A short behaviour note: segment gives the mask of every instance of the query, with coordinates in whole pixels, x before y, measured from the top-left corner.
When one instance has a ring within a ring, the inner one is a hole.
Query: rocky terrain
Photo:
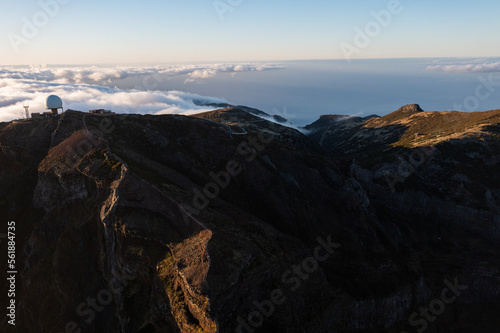
[[[112,115],[101,116],[68,110],[62,116],[0,123],[0,215],[4,234],[7,221],[16,221],[18,279],[16,287],[17,314],[15,330],[2,311],[1,332],[226,332],[500,332],[500,110],[474,113],[446,112],[424,112],[418,105],[408,105],[383,117],[324,116],[301,131],[286,126],[287,120],[268,116],[255,109],[225,105],[223,109],[193,116]],[[0,238],[1,253],[7,253],[7,242]],[[8,290],[4,269],[1,290]]]

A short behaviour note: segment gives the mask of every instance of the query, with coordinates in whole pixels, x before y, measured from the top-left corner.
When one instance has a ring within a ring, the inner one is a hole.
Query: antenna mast
[[[29,104],[26,104],[23,106],[25,110],[26,119],[27,119],[31,118],[29,117],[29,113],[28,108],[29,110]]]

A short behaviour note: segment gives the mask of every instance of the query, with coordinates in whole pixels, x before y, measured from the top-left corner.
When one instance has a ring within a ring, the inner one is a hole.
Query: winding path
[[[88,135],[90,133],[88,129],[86,124],[85,119],[87,115],[88,114],[84,114],[82,119],[84,127],[87,132]]]

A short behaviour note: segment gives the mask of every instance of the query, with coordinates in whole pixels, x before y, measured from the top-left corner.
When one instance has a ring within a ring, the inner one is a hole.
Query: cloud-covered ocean
[[[187,64],[148,66],[20,66],[0,67],[0,121],[6,121],[22,117],[24,113],[23,105],[29,104],[31,112],[42,112],[44,99],[52,93],[63,98],[64,108],[85,111],[96,108],[110,109],[119,113],[178,114],[191,114],[215,109],[207,104],[226,103],[251,106],[272,114],[280,114],[297,125],[303,125],[313,121],[323,114],[367,115],[372,114],[384,115],[395,110],[404,104],[419,103],[425,111],[445,111],[449,110],[472,111],[496,109],[500,108],[500,59],[411,59],[310,61],[250,63]]]

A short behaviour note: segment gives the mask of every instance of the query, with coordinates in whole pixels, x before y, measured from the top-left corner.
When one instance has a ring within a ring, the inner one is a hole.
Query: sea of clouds
[[[427,66],[427,71],[439,71],[449,73],[485,73],[500,72],[500,62],[484,61],[480,59],[475,60],[463,63],[463,61],[455,63],[441,64]]]
[[[31,112],[44,112],[44,101],[48,95],[54,94],[60,96],[63,100],[65,110],[70,109],[84,111],[97,108],[110,109],[119,113],[162,114],[191,114],[209,111],[216,108],[207,104],[229,103],[222,98],[203,96],[178,90],[162,91],[157,89],[159,82],[170,77],[182,77],[185,82],[195,82],[211,78],[223,73],[234,76],[242,72],[277,70],[284,67],[276,64],[209,64],[205,65],[174,65],[154,66],[84,67],[48,67],[44,66],[32,67],[0,67],[0,121],[7,121],[22,118],[24,114],[23,105],[29,105]],[[115,81],[136,78],[138,82],[143,82],[134,89],[128,90],[110,87]]]

